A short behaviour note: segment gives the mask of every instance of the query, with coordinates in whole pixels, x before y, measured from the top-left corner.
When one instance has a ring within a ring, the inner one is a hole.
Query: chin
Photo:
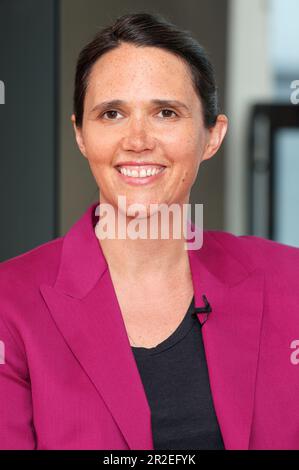
[[[159,211],[159,205],[162,204],[167,204],[163,201],[149,200],[145,200],[141,198],[125,198],[126,202],[125,207],[122,203],[118,205],[119,212],[124,213],[129,217],[141,219],[147,217],[149,217],[155,213]],[[158,205],[156,209],[154,205]]]

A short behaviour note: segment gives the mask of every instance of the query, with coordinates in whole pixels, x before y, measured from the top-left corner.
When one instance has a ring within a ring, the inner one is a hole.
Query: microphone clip
[[[206,316],[202,324],[200,325],[204,326],[202,325],[207,321],[209,313],[213,312],[212,311],[212,309],[204,293],[202,296],[205,306],[203,307],[194,307],[194,311],[192,313],[194,316],[198,314],[199,313],[206,313]]]

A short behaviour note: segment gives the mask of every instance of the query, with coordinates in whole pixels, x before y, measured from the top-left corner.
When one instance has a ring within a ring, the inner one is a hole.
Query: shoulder
[[[250,271],[257,269],[263,269],[267,278],[275,279],[279,282],[288,282],[294,287],[298,289],[297,285],[299,276],[299,248],[279,242],[252,235],[236,235],[230,232],[211,230],[207,231],[210,237],[225,249],[226,252],[238,260],[244,267]]]
[[[2,301],[6,294],[13,294],[19,293],[37,288],[42,282],[50,283],[54,282],[58,271],[63,241],[63,237],[59,237],[42,244],[26,252],[14,257],[0,263],[0,301]]]
[[[299,247],[288,245],[283,243],[252,235],[236,235],[230,232],[210,230],[206,232],[215,239],[219,243],[233,254],[242,258],[242,255],[248,256],[249,254],[252,261],[257,263],[267,261],[271,263],[278,259],[283,259],[287,260],[294,259],[298,260],[299,254]],[[275,258],[269,258],[270,255]]]

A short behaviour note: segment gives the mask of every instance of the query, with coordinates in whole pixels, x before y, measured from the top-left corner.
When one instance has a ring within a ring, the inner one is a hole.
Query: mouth
[[[159,178],[164,174],[167,167],[163,165],[151,164],[145,165],[119,165],[115,167],[118,173],[124,182],[135,185],[142,185],[150,183],[155,181]]]

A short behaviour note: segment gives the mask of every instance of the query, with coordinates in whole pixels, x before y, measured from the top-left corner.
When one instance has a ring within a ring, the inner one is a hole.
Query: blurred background
[[[204,203],[204,229],[229,231],[238,235],[246,234],[255,235],[299,247],[299,27],[299,0],[162,0],[0,0],[0,208],[1,212],[0,261],[16,256],[54,238],[64,235],[71,226],[98,197],[98,191],[85,158],[80,154],[75,141],[71,120],[73,87],[76,61],[81,48],[102,28],[124,13],[141,12],[159,13],[182,28],[190,30],[207,51],[215,67],[220,100],[221,110],[229,117],[229,129],[222,148],[212,159],[203,162],[191,194],[191,203]]]

